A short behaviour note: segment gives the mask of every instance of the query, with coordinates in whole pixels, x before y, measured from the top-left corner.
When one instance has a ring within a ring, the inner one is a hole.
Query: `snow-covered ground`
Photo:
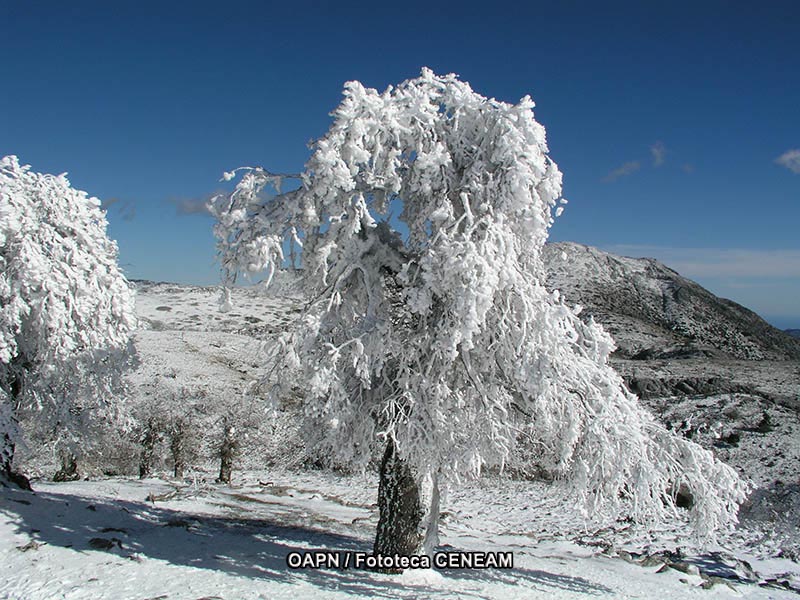
[[[234,487],[213,485],[212,467],[200,460],[181,482],[168,479],[160,465],[162,479],[109,478],[81,463],[81,471],[92,479],[61,484],[35,481],[36,494],[0,488],[0,598],[32,600],[56,598],[172,599],[317,598],[373,597],[403,598],[796,598],[800,583],[800,564],[779,556],[780,541],[760,539],[760,531],[745,529],[721,540],[720,547],[699,552],[680,523],[663,531],[636,530],[624,523],[601,529],[583,522],[570,505],[554,502],[547,484],[491,476],[449,492],[443,505],[441,551],[513,552],[515,568],[415,571],[390,576],[360,569],[289,569],[285,559],[290,552],[315,549],[345,552],[370,552],[377,521],[375,475],[357,476],[279,468],[269,471],[239,470],[245,465],[281,463],[281,439],[273,436],[273,447],[247,448],[234,476]],[[141,364],[132,377],[134,393],[141,396],[160,386],[204,388],[213,399],[238,398],[263,363],[261,352],[299,311],[297,299],[258,296],[252,289],[234,289],[234,310],[219,314],[216,289],[138,282],[137,311],[144,325],[135,336]],[[794,488],[799,454],[796,406],[791,402],[797,376],[793,368],[741,361],[711,362],[692,359],[667,361],[618,361],[617,368],[640,378],[743,377],[748,367],[759,372],[747,380],[778,400],[770,406],[764,398],[732,394],[705,398],[651,399],[651,408],[676,427],[694,427],[696,436],[765,488],[755,508],[772,518],[777,533],[797,534],[800,496]],[[45,452],[27,456],[20,452],[26,472],[49,478],[57,466]],[[780,476],[782,488],[768,487]]]
[[[664,555],[637,562],[623,551],[576,543],[557,530],[570,527],[567,510],[547,510],[538,486],[493,478],[467,486],[449,495],[439,551],[513,552],[513,569],[408,570],[399,576],[352,568],[289,569],[286,556],[293,551],[323,550],[344,553],[369,552],[377,520],[374,477],[340,476],[323,472],[297,473],[278,471],[247,474],[240,486],[230,487],[195,483],[117,478],[59,484],[38,482],[36,495],[4,489],[0,495],[0,597],[24,600],[60,598],[135,599],[378,598],[743,598],[797,598],[794,593],[767,579],[798,583],[797,564],[786,560],[750,561],[755,573],[726,554],[707,555],[705,559],[687,559],[667,568]],[[629,544],[629,551],[643,544],[642,538]]]

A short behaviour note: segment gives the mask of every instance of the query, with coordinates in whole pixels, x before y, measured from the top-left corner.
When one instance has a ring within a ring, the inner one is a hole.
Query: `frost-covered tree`
[[[514,105],[483,97],[453,75],[440,77],[425,69],[420,77],[380,92],[350,81],[327,134],[317,142],[295,189],[280,192],[285,175],[248,167],[232,193],[212,201],[220,261],[228,283],[239,273],[266,273],[265,282],[295,254],[302,258],[302,279],[310,300],[299,328],[284,338],[272,376],[278,396],[286,384],[301,382],[306,389],[304,410],[307,440],[340,460],[364,466],[375,451],[382,452],[376,553],[412,554],[435,543],[438,499],[437,485],[477,475],[487,465],[502,465],[521,436],[536,444],[540,462],[593,514],[613,515],[624,509],[638,520],[661,520],[674,512],[677,489],[686,487],[695,499],[690,513],[699,532],[708,533],[733,522],[746,488],[733,470],[696,445],[670,433],[643,409],[608,363],[614,340],[596,323],[580,321],[578,310],[565,304],[558,291],[547,290],[541,253],[551,224],[562,210],[562,174],[547,153],[544,129],[534,118],[529,96]],[[399,233],[388,226],[393,211],[401,208]]]
[[[216,481],[229,485],[231,484],[233,467],[236,456],[239,450],[240,442],[236,434],[236,428],[233,420],[228,415],[224,415],[220,422],[220,433],[218,447],[218,453],[220,461],[220,466],[219,475]]]
[[[193,456],[196,443],[195,437],[197,433],[195,429],[196,425],[193,414],[191,410],[184,410],[173,415],[169,423],[168,431],[170,452],[173,464],[173,476],[178,479],[183,479],[186,468],[191,465],[189,462]]]
[[[232,481],[233,471],[242,467],[241,461],[246,455],[248,451],[252,452],[254,448],[252,441],[259,437],[259,429],[265,424],[264,416],[265,412],[264,401],[257,393],[239,393],[223,398],[216,398],[211,414],[214,420],[208,423],[208,430],[211,434],[208,440],[208,449],[210,456],[219,461],[218,482],[230,485]]]
[[[167,442],[168,450],[172,463],[173,477],[181,479],[198,454],[201,431],[205,428],[201,423],[206,403],[211,404],[207,398],[207,390],[204,386],[180,385],[170,377],[156,377],[151,383],[143,388],[144,398],[133,411],[136,422],[135,433],[140,450],[139,457],[139,478],[146,478],[152,476],[154,469],[161,464],[161,442]]]
[[[137,410],[141,415],[134,430],[136,435],[139,448],[139,479],[151,478],[155,466],[158,461],[159,449],[164,437],[165,424],[160,412],[152,412],[146,409],[153,407],[152,403],[143,403],[138,409],[144,408],[145,411]]]
[[[19,437],[17,415],[22,408],[36,407],[43,417],[67,429],[74,423],[76,414],[97,413],[107,415],[116,412],[115,395],[120,389],[122,368],[131,360],[130,334],[136,325],[133,294],[117,265],[117,246],[106,234],[107,222],[98,200],[72,188],[65,175],[58,176],[39,174],[20,164],[14,155],[0,160],[0,480],[21,480],[11,470],[15,447]]]

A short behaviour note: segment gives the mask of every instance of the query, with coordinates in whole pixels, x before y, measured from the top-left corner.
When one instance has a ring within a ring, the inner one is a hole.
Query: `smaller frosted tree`
[[[260,394],[255,389],[248,392],[242,391],[234,392],[221,398],[215,398],[211,413],[213,419],[208,425],[208,430],[211,434],[208,441],[209,454],[219,462],[218,482],[231,485],[234,469],[241,469],[241,461],[246,457],[248,446],[252,451],[252,442],[259,437],[258,432],[260,427],[264,425],[265,408]]]
[[[699,531],[707,533],[733,522],[746,488],[733,470],[696,445],[670,434],[643,409],[607,362],[614,342],[598,324],[581,322],[577,310],[565,304],[557,291],[546,290],[542,251],[553,218],[561,212],[561,172],[547,154],[544,128],[534,119],[530,97],[513,105],[482,97],[454,75],[440,77],[425,69],[420,76],[380,93],[350,81],[329,132],[313,145],[313,154],[293,191],[280,192],[284,176],[249,167],[231,194],[213,201],[221,264],[229,282],[238,272],[272,274],[286,262],[287,248],[301,253],[303,279],[310,302],[301,323],[276,352],[277,367],[271,371],[277,394],[288,393],[288,383],[304,386],[306,439],[338,460],[364,466],[378,451],[381,455],[376,553],[408,555],[433,546],[438,516],[436,484],[478,475],[485,465],[503,465],[521,435],[534,440],[541,463],[594,514],[614,515],[624,509],[640,520],[661,520],[675,511],[677,490],[684,485],[695,499],[691,514]],[[389,227],[390,213],[401,207],[404,236]],[[422,489],[432,489],[428,503],[421,495]]]
[[[117,245],[106,236],[107,221],[98,200],[72,188],[65,175],[56,176],[40,174],[20,165],[16,156],[0,158],[0,480],[25,481],[11,472],[15,448],[20,435],[17,419],[20,409],[36,408],[42,417],[65,428],[76,426],[74,414],[100,413],[106,416],[117,413],[116,397],[122,386],[121,373],[132,357],[130,335],[136,325],[133,294],[117,265]]]

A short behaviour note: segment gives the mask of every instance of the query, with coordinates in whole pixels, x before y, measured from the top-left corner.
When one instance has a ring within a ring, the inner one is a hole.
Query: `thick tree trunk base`
[[[13,471],[7,471],[3,470],[0,474],[0,487],[15,487],[27,491],[33,491],[31,485],[30,480],[23,474]]]
[[[423,513],[420,498],[420,491],[411,469],[396,453],[394,444],[390,439],[381,463],[378,496],[379,519],[374,547],[374,554],[388,556],[410,556],[420,553],[423,541],[423,536],[420,529]],[[403,569],[388,569],[383,572],[399,573]]]
[[[62,457],[62,468],[54,474],[53,479],[54,482],[62,482],[75,481],[80,478],[78,471],[77,459],[73,454],[69,453]]]
[[[16,487],[28,491],[33,491],[29,479],[25,476],[12,470],[12,465],[15,452],[15,445],[10,435],[5,433],[0,441],[0,486],[5,487]]]

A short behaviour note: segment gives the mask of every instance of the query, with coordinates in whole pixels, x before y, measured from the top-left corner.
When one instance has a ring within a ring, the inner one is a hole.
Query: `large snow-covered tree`
[[[594,514],[616,515],[623,507],[639,520],[660,520],[673,513],[678,488],[694,498],[691,514],[701,534],[732,523],[746,488],[733,470],[696,445],[665,430],[639,403],[607,361],[615,343],[600,325],[579,319],[579,309],[565,304],[558,291],[546,289],[541,252],[554,217],[562,212],[562,174],[548,154],[544,129],[534,118],[530,97],[512,105],[481,96],[454,75],[438,76],[425,68],[421,76],[381,92],[348,82],[329,132],[313,145],[313,154],[301,175],[274,174],[262,168],[245,168],[233,192],[212,202],[220,258],[227,283],[239,273],[266,273],[265,282],[282,266],[302,260],[301,276],[310,300],[300,326],[283,340],[271,377],[279,396],[289,382],[305,386],[306,439],[342,461],[364,466],[377,451],[382,452],[379,493],[380,516],[374,551],[385,554],[412,554],[435,543],[438,497],[435,484],[477,475],[487,465],[502,465],[520,438],[535,444],[541,463]],[[280,191],[284,179],[297,177],[295,189]],[[401,211],[395,231],[392,211]],[[433,489],[425,500],[420,492]]]
[[[19,163],[16,156],[5,156],[0,162],[0,479],[21,481],[11,472],[15,446],[19,439],[17,417],[21,409],[35,408],[56,426],[66,428],[84,422],[88,414],[112,415],[116,412],[114,399],[121,385],[120,374],[131,358],[130,334],[136,325],[133,294],[117,263],[117,245],[106,235],[107,222],[98,200],[72,188],[65,175],[54,176],[37,173]]]

